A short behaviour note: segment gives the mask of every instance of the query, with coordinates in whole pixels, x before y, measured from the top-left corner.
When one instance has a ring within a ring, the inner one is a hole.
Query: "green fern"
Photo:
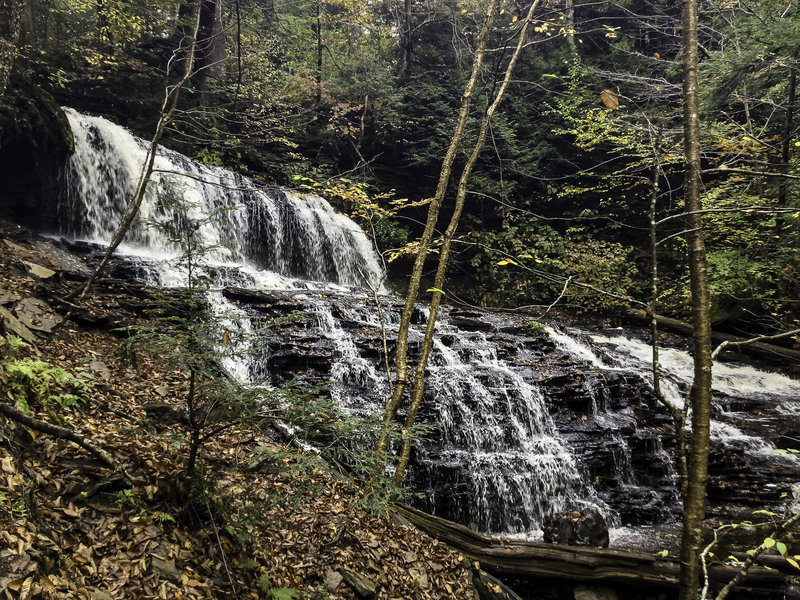
[[[30,412],[30,406],[32,402],[40,402],[46,410],[50,410],[55,404],[63,410],[68,410],[85,402],[92,383],[82,371],[78,376],[48,362],[26,358],[7,363],[4,368],[4,372],[9,390],[20,409],[25,412]]]

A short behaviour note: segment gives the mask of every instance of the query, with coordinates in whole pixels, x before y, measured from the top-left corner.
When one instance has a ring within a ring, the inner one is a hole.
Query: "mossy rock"
[[[34,83],[28,78],[14,73],[0,105],[0,187],[3,191],[0,201],[0,215],[39,230],[51,230],[54,226],[55,208],[59,199],[63,169],[69,156],[74,151],[74,141],[68,119],[52,95]]]

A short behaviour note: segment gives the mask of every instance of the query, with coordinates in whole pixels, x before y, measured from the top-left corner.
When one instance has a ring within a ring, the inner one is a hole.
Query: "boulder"
[[[584,510],[574,510],[554,515],[546,519],[543,525],[544,541],[557,544],[599,547],[608,547],[609,543],[608,528],[604,518],[597,509],[586,509]]]

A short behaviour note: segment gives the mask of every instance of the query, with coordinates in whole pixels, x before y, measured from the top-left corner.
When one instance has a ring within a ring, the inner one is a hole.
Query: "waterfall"
[[[416,505],[484,532],[536,536],[544,518],[565,508],[597,506],[613,524],[656,524],[675,517],[677,502],[669,417],[651,394],[649,346],[634,338],[546,328],[547,337],[535,338],[499,317],[483,315],[473,319],[443,306],[437,325],[420,422],[435,427],[430,439],[414,449],[408,475],[409,485],[421,495]],[[263,188],[244,176],[200,163],[161,147],[139,218],[119,250],[140,278],[153,285],[180,286],[186,283],[175,238],[187,218],[198,225],[204,272],[212,283],[206,299],[221,338],[231,337],[222,361],[229,374],[244,384],[299,378],[327,385],[334,400],[347,410],[364,415],[381,410],[390,387],[384,367],[383,335],[391,341],[398,331],[399,307],[383,296],[384,332],[372,297],[357,286],[379,284],[381,268],[370,241],[353,221],[335,212],[326,200],[281,188]],[[66,190],[58,206],[60,236],[107,245],[134,189],[148,145],[112,122],[65,109],[74,132],[75,151],[66,170]],[[800,412],[800,381],[743,365],[715,365],[715,422],[711,429],[715,444],[736,450],[734,479],[776,504],[780,503],[778,484],[757,481],[774,447],[768,436],[775,421],[749,429],[742,424],[754,414],[725,398],[746,398],[780,414]],[[303,310],[307,318],[286,333],[265,331],[266,309],[228,300],[229,286],[274,291],[275,302],[287,310]],[[691,376],[691,358],[683,351],[662,348],[665,393],[680,403]],[[417,310],[409,337],[412,362],[423,337],[425,308]],[[792,478],[800,473],[795,456],[785,455]],[[747,495],[732,501],[764,504],[758,496]],[[788,425],[780,435],[797,436]],[[722,485],[719,496],[730,494]]]
[[[274,274],[295,278],[349,285],[378,284],[381,271],[377,255],[368,239],[354,222],[335,211],[325,199],[280,188],[262,188],[248,178],[218,167],[204,165],[163,147],[159,147],[150,184],[140,210],[138,220],[127,236],[121,253],[159,260],[179,258],[180,249],[173,239],[184,215],[200,226],[198,233],[204,247],[203,260],[213,267],[245,267],[245,283],[273,285],[284,282]],[[75,151],[66,170],[66,194],[57,207],[62,230],[55,233],[73,238],[108,244],[135,189],[145,159],[148,143],[104,118],[86,116],[66,107],[75,142]],[[181,278],[167,271],[159,283],[171,285]]]

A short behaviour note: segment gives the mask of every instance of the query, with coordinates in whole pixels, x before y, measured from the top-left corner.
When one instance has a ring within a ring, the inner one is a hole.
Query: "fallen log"
[[[763,342],[754,342],[738,347],[734,344],[744,342],[748,339],[719,332],[712,332],[712,342],[717,345],[723,342],[730,342],[733,348],[744,353],[771,360],[782,359],[789,359],[800,363],[800,350],[796,350]],[[690,337],[692,336],[692,327],[688,324],[673,318],[657,315],[656,319],[659,327]],[[650,323],[651,318],[644,310],[629,308],[626,312],[629,317],[642,322]]]
[[[678,586],[680,567],[678,559],[611,549],[558,545],[539,542],[523,542],[487,537],[458,524],[426,513],[403,504],[396,504],[396,510],[420,530],[461,552],[470,559],[479,562],[482,569],[497,576],[540,577],[578,581],[597,581],[635,585],[643,584],[670,587]],[[786,575],[758,564],[750,569],[747,582],[781,589],[786,582]],[[741,569],[713,563],[709,568],[709,576],[715,585],[722,585],[734,578]]]

